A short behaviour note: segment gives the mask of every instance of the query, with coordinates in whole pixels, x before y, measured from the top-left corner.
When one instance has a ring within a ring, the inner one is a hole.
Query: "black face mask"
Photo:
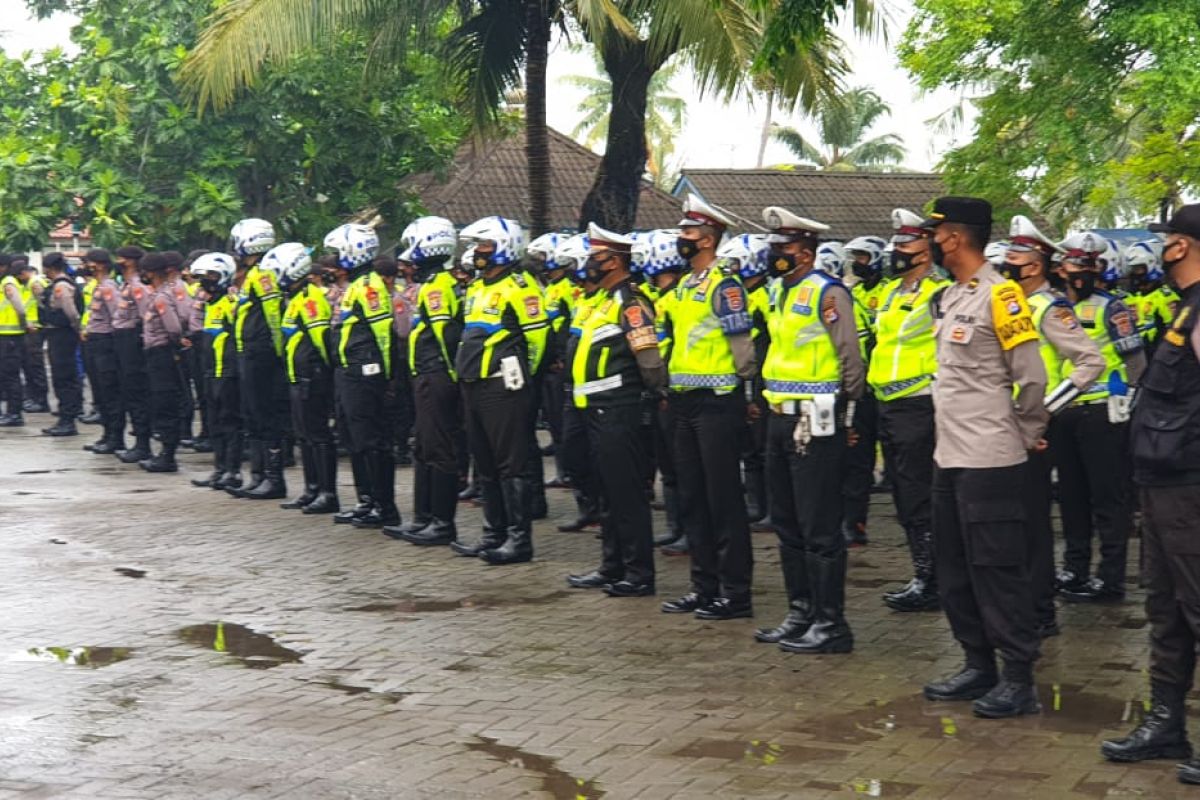
[[[1080,299],[1085,299],[1091,296],[1095,292],[1098,275],[1093,272],[1074,272],[1069,274],[1067,279],[1071,289],[1077,294]]]
[[[590,283],[598,283],[602,278],[605,271],[602,266],[612,259],[609,258],[600,260],[590,255],[584,264],[585,280]]]
[[[477,250],[473,257],[473,265],[476,270],[483,271],[493,265],[494,252],[481,253]]]
[[[210,297],[214,297],[220,293],[220,288],[219,283],[220,282],[205,278],[200,280],[201,287]]]
[[[694,256],[698,254],[700,249],[696,241],[679,237],[676,241],[676,247],[678,255],[685,260],[690,261]]]
[[[872,270],[869,263],[866,264],[855,261],[851,267],[853,274],[861,280],[865,281],[872,277]]]
[[[1022,279],[1021,272],[1025,265],[1023,264],[1014,264],[1006,261],[1001,263],[997,269],[1004,276],[1010,280],[1018,283]]]
[[[770,251],[768,263],[771,273],[776,276],[781,276],[789,273],[796,268],[797,264],[795,255],[779,251]]]
[[[1186,256],[1182,255],[1177,258],[1168,260],[1165,256],[1165,249],[1162,262],[1164,273],[1169,274],[1173,267],[1174,267],[1181,263]]]
[[[930,256],[932,263],[938,266],[944,266],[945,253],[941,245],[935,239],[930,239]]]
[[[892,250],[890,257],[890,268],[891,274],[897,276],[906,273],[916,267],[915,258],[915,254],[906,253],[896,250]]]

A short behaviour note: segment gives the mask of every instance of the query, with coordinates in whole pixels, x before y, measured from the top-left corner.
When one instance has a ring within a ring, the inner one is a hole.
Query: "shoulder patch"
[[[1038,335],[1034,327],[1031,314],[1023,294],[1019,287],[1010,280],[992,287],[992,321],[999,343],[1004,350],[1010,350],[1026,342],[1038,340]]]
[[[1051,316],[1055,319],[1065,328],[1069,330],[1075,330],[1079,328],[1079,324],[1075,315],[1068,305],[1064,303],[1055,302],[1052,306],[1050,312]]]

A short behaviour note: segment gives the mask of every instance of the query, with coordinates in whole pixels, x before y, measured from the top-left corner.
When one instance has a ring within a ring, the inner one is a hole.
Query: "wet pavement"
[[[0,797],[161,798],[837,798],[1104,798],[1200,796],[1176,783],[1170,762],[1112,766],[1097,756],[1099,742],[1136,722],[1146,697],[1146,629],[1138,591],[1123,606],[1060,608],[1063,636],[1046,641],[1038,673],[1044,714],[1015,721],[978,721],[964,704],[924,702],[922,682],[958,668],[959,656],[942,615],[898,615],[881,607],[879,593],[908,578],[899,529],[881,495],[872,506],[871,546],[851,553],[847,609],[858,643],[852,656],[795,657],[750,640],[754,626],[778,621],[785,610],[772,535],[756,534],[756,619],[711,624],[659,613],[658,602],[687,590],[686,559],[660,559],[659,598],[619,599],[565,589],[564,574],[594,567],[599,546],[591,534],[557,534],[549,520],[536,524],[536,563],[499,568],[292,512],[190,486],[187,479],[208,470],[209,456],[185,454],[179,475],[153,475],[80,450],[96,429],[74,439],[51,440],[34,435],[47,417],[31,415],[28,428],[0,431],[6,479],[0,490],[0,627],[7,652],[0,652]],[[473,538],[478,531],[479,509],[460,505],[459,528]],[[572,510],[568,493],[551,491],[552,518]],[[411,472],[399,471],[399,495],[408,508]]]

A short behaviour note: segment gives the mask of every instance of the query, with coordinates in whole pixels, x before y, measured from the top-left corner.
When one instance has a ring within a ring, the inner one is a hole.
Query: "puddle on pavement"
[[[378,691],[369,687],[347,684],[337,679],[311,681],[313,684],[335,690],[351,696],[368,695],[393,703],[398,703],[411,694],[410,692]]]
[[[845,751],[814,747],[793,745],[785,747],[776,743],[759,740],[723,740],[699,739],[676,751],[671,755],[693,758],[712,758],[733,761],[743,761],[770,766],[779,763],[801,764],[816,761],[843,761],[847,755]]]
[[[219,622],[219,623],[188,626],[179,630],[178,634],[184,641],[236,657],[247,667],[253,669],[268,669],[287,663],[299,663],[302,659],[302,654],[281,645],[268,635],[256,632],[240,624]]]
[[[605,793],[595,785],[593,781],[575,778],[558,767],[554,759],[545,756],[529,753],[519,748],[500,744],[497,740],[483,736],[478,736],[479,741],[466,743],[467,749],[484,753],[509,765],[539,774],[542,780],[541,791],[552,796],[556,800],[592,800],[603,797]]]
[[[90,646],[84,647],[71,647],[49,646],[29,648],[10,657],[10,661],[43,662],[50,662],[73,666],[100,668],[128,659],[132,653],[131,648]]]
[[[147,573],[145,570],[125,567],[119,567],[114,569],[114,572],[126,577],[138,579],[145,577]]]
[[[393,600],[375,602],[353,607],[346,607],[344,611],[361,612],[432,613],[465,610],[488,610],[506,606],[537,605],[554,602],[570,595],[568,591],[557,591],[549,594],[535,597],[470,596],[454,600],[442,600],[423,597],[406,597]]]
[[[42,470],[29,470],[19,471],[15,474],[20,475],[35,475],[50,474],[52,470],[46,469]]]
[[[917,784],[869,779],[867,780],[856,780],[851,783],[845,784],[831,781],[817,780],[811,780],[802,785],[806,788],[829,792],[842,792],[851,791],[858,795],[869,797],[899,798],[909,796],[921,787]]]
[[[1140,723],[1143,713],[1143,701],[1082,691],[1080,686],[1054,684],[1039,687],[1039,696],[1043,705],[1043,713],[1037,717],[1030,717],[1026,723],[1035,727],[1069,733],[1092,735],[1102,729],[1131,727]]]
[[[159,489],[153,488],[139,488],[127,490],[122,493],[132,494],[152,493],[160,491]]]
[[[48,540],[49,543],[57,545],[65,545],[68,543],[67,541],[55,538],[53,538]]]

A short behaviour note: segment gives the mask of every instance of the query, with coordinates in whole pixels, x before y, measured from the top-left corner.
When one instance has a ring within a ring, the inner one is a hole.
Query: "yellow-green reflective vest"
[[[327,366],[330,362],[326,343],[332,315],[332,308],[323,290],[309,283],[290,299],[281,326],[286,339],[285,354],[289,383],[297,383],[297,368],[306,357],[310,358],[313,351]]]
[[[205,304],[204,329],[211,339],[213,366],[213,378],[237,377],[237,366],[231,360],[236,354],[234,335],[236,324],[237,299],[232,295],[226,294],[212,302]]]
[[[343,367],[380,364],[384,378],[391,378],[391,348],[394,318],[390,291],[380,276],[372,271],[351,282],[342,299],[340,307],[341,323],[338,329],[338,364]]]
[[[515,355],[522,362],[528,379],[537,372],[546,348],[550,325],[545,306],[545,299],[538,285],[517,272],[506,272],[489,281],[482,278],[476,279],[467,289],[464,308],[464,333],[456,357],[456,368],[461,380],[472,381],[497,376],[502,358]]]
[[[16,287],[17,293],[21,295],[21,286],[14,276],[5,276],[0,282],[0,335],[22,335],[26,330],[22,327],[20,317],[15,307],[8,298],[9,293],[8,286]],[[28,314],[28,306],[25,310]]]
[[[1046,392],[1050,393],[1060,385],[1065,377],[1064,364],[1067,362],[1043,334],[1043,325],[1047,312],[1056,305],[1070,308],[1065,301],[1045,291],[1039,291],[1027,296],[1035,331],[1038,331],[1040,352],[1047,375]]]
[[[725,332],[714,309],[714,295],[721,285],[731,281],[741,286],[737,277],[725,275],[714,263],[705,274],[681,280],[671,293],[672,298],[664,307],[665,314],[669,315],[671,340],[668,365],[670,388],[675,391],[710,389],[719,394],[727,394],[739,386],[734,357]],[[748,311],[741,309],[749,322]],[[745,303],[743,292],[740,302]]]
[[[278,355],[282,355],[282,297],[274,271],[255,265],[246,274],[239,294],[236,312],[235,337],[238,353],[244,352],[248,341],[269,341]]]
[[[770,404],[789,400],[810,399],[815,395],[834,394],[839,390],[841,383],[841,364],[835,347],[822,319],[821,306],[826,291],[841,284],[824,272],[812,271],[791,287],[780,281],[774,286],[769,319],[770,345],[762,371],[765,389],[763,395]]]
[[[910,289],[906,290],[902,279],[898,278],[888,282],[883,302],[875,317],[875,344],[868,368],[867,380],[879,401],[889,401],[912,395],[930,387],[936,371],[936,350],[932,298],[949,283],[932,274],[922,278]]]
[[[1117,339],[1124,334],[1112,326],[1128,326],[1131,334],[1136,334],[1136,327],[1130,311],[1125,307],[1115,310],[1110,307],[1117,300],[1105,292],[1097,292],[1075,304],[1074,311],[1086,333],[1097,345],[1105,361],[1105,368],[1098,380],[1075,400],[1075,404],[1087,403],[1105,399],[1110,395],[1109,381],[1116,377],[1121,384],[1128,384],[1128,377],[1124,361],[1116,346]],[[1074,367],[1067,361],[1062,368],[1062,377],[1069,377]]]

